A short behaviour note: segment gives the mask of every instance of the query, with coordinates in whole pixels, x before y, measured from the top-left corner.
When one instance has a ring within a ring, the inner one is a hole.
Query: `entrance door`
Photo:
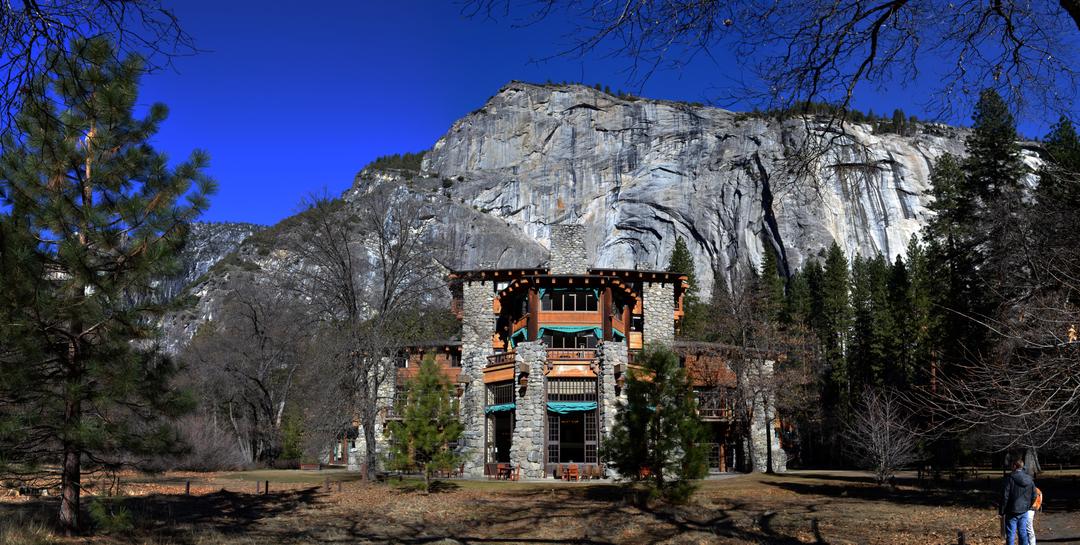
[[[564,463],[597,463],[598,435],[597,431],[596,410],[591,410],[560,415],[555,413],[548,413],[548,439],[547,443],[549,464]]]
[[[584,462],[584,422],[583,413],[570,413],[572,414],[562,415],[560,420],[560,461],[567,463],[580,463]]]
[[[510,461],[510,450],[512,442],[513,426],[513,411],[502,411],[495,414],[493,418],[494,438],[493,437],[494,449],[494,462],[507,463]]]

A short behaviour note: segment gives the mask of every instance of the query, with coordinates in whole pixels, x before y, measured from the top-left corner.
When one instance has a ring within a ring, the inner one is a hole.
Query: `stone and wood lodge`
[[[478,477],[489,474],[497,462],[519,467],[525,478],[551,478],[559,464],[600,465],[599,450],[611,430],[628,369],[633,368],[635,356],[646,344],[661,343],[674,348],[685,365],[699,400],[699,416],[709,429],[708,462],[711,472],[744,471],[785,470],[786,462],[775,415],[769,398],[747,400],[737,392],[740,379],[727,363],[739,353],[720,344],[675,342],[687,287],[686,276],[670,272],[589,268],[587,261],[583,228],[575,224],[551,227],[551,256],[548,268],[457,271],[451,274],[452,309],[462,322],[460,340],[404,348],[398,363],[395,391],[386,393],[387,405],[378,427],[399,416],[394,412],[406,395],[402,387],[416,372],[423,357],[431,354],[455,387],[465,430],[456,447],[462,456],[464,475]],[[362,434],[353,433],[336,447],[329,461],[354,466],[363,458]],[[764,357],[748,368],[771,374],[772,361]]]

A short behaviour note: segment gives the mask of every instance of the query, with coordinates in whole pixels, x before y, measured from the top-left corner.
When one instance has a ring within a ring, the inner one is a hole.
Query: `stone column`
[[[493,310],[494,287],[491,281],[474,281],[463,284],[462,351],[462,377],[466,384],[460,401],[460,416],[464,429],[459,444],[458,454],[463,457],[465,476],[483,477],[485,426],[484,408],[486,393],[483,377],[483,370],[487,363],[487,357],[493,353],[491,346],[496,320]]]
[[[544,368],[547,360],[547,351],[545,345],[537,340],[518,344],[516,348],[515,367],[518,377],[523,371],[528,370],[528,384],[523,388],[519,387],[516,402],[515,424],[510,452],[511,463],[520,465],[525,478],[537,479],[545,477],[544,452],[546,446],[545,423],[546,416]]]
[[[551,226],[549,245],[550,251],[549,270],[551,274],[567,274],[582,275],[587,273],[588,267],[588,261],[585,246],[585,229],[584,225],[564,224]]]
[[[786,454],[781,447],[779,435],[776,430],[775,394],[770,387],[774,363],[770,360],[757,360],[750,365],[741,380],[743,384],[743,391],[747,393],[747,398],[744,402],[748,403],[751,417],[749,433],[749,444],[750,466],[754,472],[768,472],[770,463],[774,472],[786,472]]]
[[[674,342],[674,316],[675,306],[674,283],[645,282],[643,288],[643,340],[644,344],[655,343],[670,345]]]
[[[598,380],[599,414],[599,428],[601,441],[606,440],[610,435],[614,425],[618,405],[619,397],[616,393],[616,385],[615,368],[620,365],[625,374],[627,359],[627,347],[625,342],[606,341],[599,344],[597,353],[599,360]]]

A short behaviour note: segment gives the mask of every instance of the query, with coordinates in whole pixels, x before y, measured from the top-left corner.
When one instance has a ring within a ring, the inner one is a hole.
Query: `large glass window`
[[[597,339],[594,333],[573,333],[551,332],[545,331],[544,335],[542,339],[545,345],[549,348],[579,349],[586,348],[596,348],[597,344]]]
[[[597,297],[593,290],[586,290],[582,291],[551,291],[545,292],[541,300],[542,310],[547,311],[597,311],[598,307]]]

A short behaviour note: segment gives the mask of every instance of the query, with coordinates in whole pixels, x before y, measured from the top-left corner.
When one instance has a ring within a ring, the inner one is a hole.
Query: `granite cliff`
[[[876,134],[868,125],[848,124],[843,132],[829,131],[822,121],[810,118],[767,119],[709,107],[633,97],[618,97],[579,85],[537,85],[512,81],[475,111],[456,121],[425,155],[420,169],[366,168],[341,197],[347,207],[374,184],[390,185],[426,201],[428,234],[441,251],[437,257],[447,269],[536,266],[546,263],[551,225],[568,222],[584,224],[589,260],[598,267],[665,269],[677,236],[686,239],[695,257],[696,272],[707,297],[716,270],[728,276],[759,268],[765,246],[773,246],[784,269],[795,270],[835,240],[849,254],[900,256],[930,216],[929,172],[933,161],[943,153],[963,154],[965,129],[918,123],[914,135]],[[184,344],[221,298],[226,279],[238,273],[258,278],[282,267],[296,266],[282,241],[288,238],[296,218],[290,218],[254,236],[238,235],[220,247],[232,255],[218,255],[206,273],[193,269],[188,276],[191,305],[166,319],[166,345],[174,349]],[[826,146],[806,146],[811,138],[825,139]]]
[[[719,109],[664,101],[616,97],[581,85],[534,85],[512,81],[475,112],[457,121],[424,157],[423,172],[454,182],[447,192],[451,200],[468,204],[519,229],[525,238],[547,245],[548,225],[565,221],[581,222],[587,229],[587,248],[596,266],[627,268],[665,268],[677,236],[689,242],[703,289],[711,287],[713,272],[758,268],[765,245],[772,245],[786,270],[796,269],[835,240],[849,254],[902,256],[909,241],[928,220],[930,166],[941,153],[963,153],[963,129],[919,124],[915,135],[874,134],[868,125],[848,124],[843,132],[818,132],[825,124],[801,118],[768,120]],[[535,264],[524,256],[506,254],[498,264],[506,266]],[[808,134],[828,142],[819,153],[808,152]],[[478,265],[478,259],[466,254],[465,266]]]

